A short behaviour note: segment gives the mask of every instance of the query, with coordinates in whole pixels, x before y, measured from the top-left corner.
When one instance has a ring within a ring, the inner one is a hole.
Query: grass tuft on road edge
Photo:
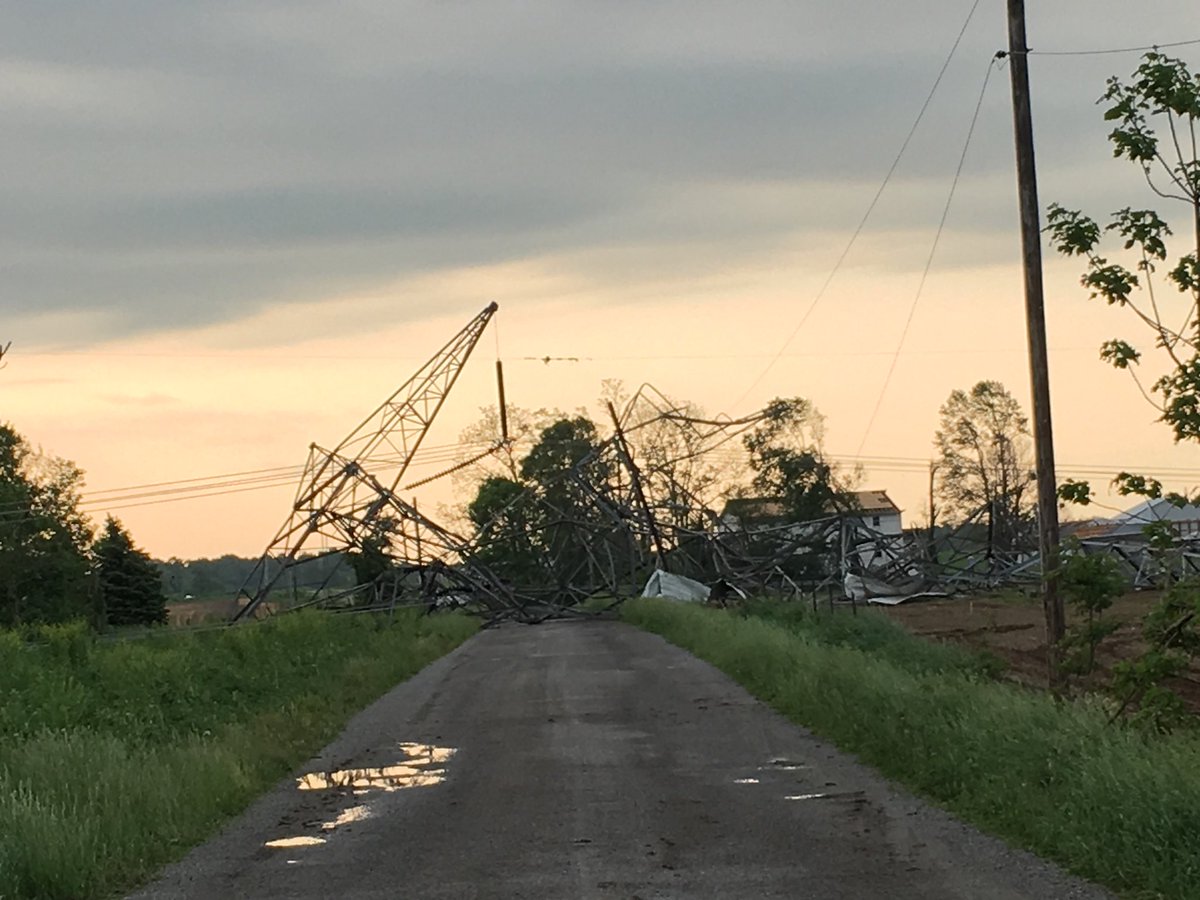
[[[98,643],[79,626],[56,626],[0,635],[0,809],[0,898],[100,898],[139,883],[201,840],[334,737],[351,715],[473,634],[478,623],[461,616],[398,615],[394,622],[371,616],[338,616],[313,612],[282,617],[263,624],[195,635],[169,634],[126,643]]]
[[[1107,725],[1103,711],[1087,702],[1058,704],[1051,697],[993,681],[964,659],[931,665],[945,648],[935,648],[897,630],[874,652],[852,646],[895,626],[869,614],[833,627],[774,620],[666,601],[640,599],[623,605],[623,619],[660,635],[721,669],[774,708],[893,778],[979,826],[1132,897],[1195,898],[1200,880],[1200,856],[1194,842],[1200,830],[1200,738],[1194,732],[1158,738]],[[827,627],[863,631],[856,638],[832,639]],[[910,652],[898,649],[904,641],[914,642]]]

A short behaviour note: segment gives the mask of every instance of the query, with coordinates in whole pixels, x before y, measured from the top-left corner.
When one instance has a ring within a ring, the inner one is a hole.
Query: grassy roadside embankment
[[[206,633],[162,635],[123,643],[99,643],[80,626],[47,627],[22,633],[0,632],[0,899],[101,897],[135,884],[212,833],[225,820],[330,740],[352,714],[474,633],[478,624],[466,617],[401,615],[391,622],[373,617],[302,613],[251,626]]]
[[[1098,705],[1081,702],[1058,704],[1049,696],[995,681],[987,675],[993,664],[960,648],[925,643],[871,611],[857,616],[815,616],[800,608],[756,606],[746,615],[666,601],[638,600],[624,604],[623,619],[662,636],[718,667],[775,709],[968,821],[1132,897],[1195,898],[1200,884],[1200,857],[1194,841],[1200,830],[1200,736],[1193,732],[1155,738],[1110,725]]]

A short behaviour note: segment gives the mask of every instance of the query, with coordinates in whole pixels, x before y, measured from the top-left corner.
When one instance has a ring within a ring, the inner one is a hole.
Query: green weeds
[[[377,618],[315,614],[288,615],[260,625],[190,635],[170,634],[122,643],[98,643],[82,627],[56,626],[0,635],[0,898],[71,898],[102,896],[140,881],[196,843],[329,740],[356,710],[467,638],[476,628],[474,621],[458,616]]]
[[[866,608],[854,614],[842,609],[836,613],[816,612],[804,604],[759,600],[752,600],[742,608],[742,615],[773,623],[819,644],[862,650],[912,672],[956,672],[994,677],[1000,674],[1005,664],[996,657],[957,645],[915,640],[912,635],[877,610]]]
[[[931,646],[881,625],[873,616],[835,616],[828,622],[811,622],[793,611],[779,610],[741,617],[723,611],[661,601],[637,600],[623,605],[624,619],[663,636],[717,666],[776,709],[866,761],[882,772],[982,827],[1134,897],[1195,898],[1200,878],[1200,859],[1193,840],[1200,827],[1200,739],[1192,732],[1157,738],[1132,729],[1111,727],[1098,703],[1058,703],[1051,697],[995,681],[951,648]]]

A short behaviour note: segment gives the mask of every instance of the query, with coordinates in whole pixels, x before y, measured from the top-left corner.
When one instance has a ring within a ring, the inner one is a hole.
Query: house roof
[[[867,513],[893,512],[897,513],[902,512],[890,498],[885,491],[879,490],[866,490],[852,492],[857,510]]]
[[[1187,523],[1200,523],[1200,506],[1189,504],[1178,506],[1163,498],[1149,499],[1114,517],[1111,521],[1113,526],[1110,533],[1123,535],[1136,533],[1140,534],[1145,525],[1158,521],[1165,521],[1178,524]]]
[[[1112,520],[1103,518],[1093,518],[1088,520],[1078,521],[1065,521],[1060,523],[1060,536],[1064,538],[1073,537],[1081,540],[1106,536],[1112,533],[1116,526]]]
[[[729,498],[720,514],[722,518],[734,517],[743,522],[748,521],[769,521],[782,520],[786,518],[786,510],[783,503],[779,498],[762,497]]]
[[[744,497],[728,499],[721,513],[721,518],[734,517],[743,522],[765,522],[784,521],[787,517],[786,507],[780,498],[768,497]],[[878,490],[852,491],[853,503],[852,511],[867,514],[893,513],[900,514],[900,510],[888,496],[885,491]]]
[[[1184,530],[1200,530],[1200,506],[1189,504],[1177,506],[1164,498],[1146,500],[1111,518],[1095,518],[1080,522],[1063,522],[1060,527],[1063,537],[1074,537],[1083,539],[1141,537],[1145,525],[1159,521],[1167,521]]]

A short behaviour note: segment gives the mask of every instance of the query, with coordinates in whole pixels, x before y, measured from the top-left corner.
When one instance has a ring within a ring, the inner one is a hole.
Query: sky
[[[501,307],[427,441],[445,449],[494,397],[491,359],[505,359],[509,402],[529,408],[593,406],[604,378],[650,384],[715,413],[746,414],[776,396],[807,396],[827,417],[827,450],[837,459],[866,460],[863,487],[889,490],[911,524],[923,519],[937,410],[951,390],[995,378],[1029,406],[1008,68],[991,60],[1007,44],[1003,1],[981,0],[917,129],[856,240],[852,240],[972,8],[973,0],[882,2],[428,2],[10,2],[0,15],[0,343],[13,342],[0,377],[0,415],[47,452],[73,460],[86,471],[89,511],[117,514],[149,552],[164,558],[260,553],[290,510],[291,486],[136,506],[123,488],[303,464],[310,441],[332,446],[489,301]],[[1113,49],[1200,39],[1195,1],[1064,0],[1030,5],[1028,31],[1041,200],[1105,213],[1152,202],[1137,171],[1112,157],[1097,100],[1109,75],[1131,73],[1140,54],[1039,55],[1035,52]],[[1079,284],[1080,264],[1046,256],[1047,320],[1059,471],[1161,471],[1170,487],[1200,487],[1198,448],[1176,445],[1129,379],[1097,360],[1099,342],[1120,335],[1150,345],[1126,314],[1091,301]],[[442,481],[426,488],[431,505],[454,499]],[[1200,44],[1170,51],[1200,68]],[[446,465],[435,451],[416,474]],[[962,155],[977,100],[979,120]]]

